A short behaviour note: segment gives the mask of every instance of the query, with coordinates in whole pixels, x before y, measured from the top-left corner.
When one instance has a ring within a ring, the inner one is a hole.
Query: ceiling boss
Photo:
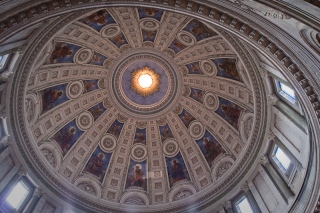
[[[144,67],[142,68],[137,70],[132,73],[131,82],[131,89],[137,93],[145,97],[154,93],[158,91],[159,90],[160,78],[159,74],[155,73],[156,72],[148,67]]]

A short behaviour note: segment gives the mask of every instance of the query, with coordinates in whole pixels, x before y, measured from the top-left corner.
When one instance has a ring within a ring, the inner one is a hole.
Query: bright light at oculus
[[[148,74],[142,74],[138,79],[138,81],[139,85],[143,88],[149,88],[152,84],[153,80],[152,82],[152,77]]]

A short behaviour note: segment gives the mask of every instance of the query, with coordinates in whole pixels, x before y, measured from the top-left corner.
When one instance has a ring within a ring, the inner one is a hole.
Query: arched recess
[[[29,18],[25,17],[24,22],[20,22],[16,17],[7,18],[5,22],[0,23],[0,37],[4,40],[15,33],[26,27],[43,20],[67,13],[71,11],[81,11],[72,15],[68,18],[75,18],[84,13],[80,9],[89,8],[97,8],[103,6],[133,6],[137,5],[141,6],[162,8],[190,15],[211,23],[224,29],[245,41],[265,55],[269,60],[273,61],[292,84],[299,93],[299,96],[303,102],[309,119],[310,125],[314,135],[314,139],[311,143],[315,151],[314,159],[310,158],[310,164],[319,164],[319,155],[317,151],[319,147],[319,122],[320,114],[318,109],[319,105],[318,92],[319,94],[319,85],[314,77],[312,77],[312,72],[316,72],[316,60],[310,55],[301,52],[303,58],[295,54],[293,50],[306,50],[302,46],[297,43],[288,35],[284,35],[289,39],[285,42],[276,39],[276,35],[284,34],[278,27],[271,31],[270,28],[273,25],[252,13],[246,17],[238,14],[243,10],[230,3],[224,8],[221,2],[215,3],[209,2],[205,5],[201,5],[197,3],[188,4],[188,1],[180,1],[180,6],[157,3],[149,1],[144,2],[138,1],[115,1],[108,3],[95,2],[70,5],[55,5],[53,1],[46,4],[53,4],[53,9],[47,13],[43,13],[36,17],[34,15],[37,11]],[[315,165],[312,172],[309,168],[306,181],[315,186],[311,192],[310,202],[304,206],[311,208],[318,196],[319,187],[318,170]],[[306,59],[304,64],[299,58]],[[238,9],[238,13],[231,13]],[[294,46],[292,50],[288,48]],[[272,31],[276,32],[273,36]],[[315,68],[311,68],[313,64]],[[304,192],[302,191],[301,197]],[[233,14],[234,16],[228,15]]]

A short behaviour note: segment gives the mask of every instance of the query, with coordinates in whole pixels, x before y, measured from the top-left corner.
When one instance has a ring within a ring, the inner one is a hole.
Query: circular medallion
[[[82,94],[84,89],[83,82],[81,81],[74,81],[76,82],[69,83],[67,87],[67,93],[66,93],[69,99],[73,99],[77,98]]]
[[[82,113],[77,117],[77,125],[79,129],[83,131],[88,129],[92,126],[93,122],[93,117],[91,113],[87,111],[86,111]]]
[[[121,28],[116,24],[108,24],[108,25],[102,28],[100,32],[102,37],[109,38],[115,37],[117,35],[121,32]]]
[[[113,135],[109,134],[108,134],[104,136],[103,136],[100,142],[100,144],[99,144],[101,149],[105,152],[110,152],[114,150],[116,146],[116,139]]]
[[[209,76],[215,76],[217,73],[217,69],[215,64],[210,60],[202,60],[200,63],[201,70],[204,71],[202,72]]]
[[[160,25],[159,21],[156,20],[152,18],[145,18],[141,20],[140,23],[140,27],[143,29],[150,31],[154,31],[158,29]]]
[[[147,149],[145,145],[141,144],[137,144],[133,146],[131,151],[131,155],[134,160],[138,162],[141,162],[145,160],[147,156]]]
[[[116,72],[110,72],[109,83],[109,87],[108,91],[114,102],[118,107],[120,111],[124,111],[125,114],[130,114],[136,118],[141,119],[152,119],[171,110],[175,103],[179,102],[179,97],[182,91],[182,78],[180,72],[175,71],[180,69],[174,62],[160,51],[143,48],[130,50],[123,54],[121,58],[119,58],[118,63],[114,63],[112,68]],[[145,88],[139,84],[140,77],[145,74],[151,76],[142,80],[152,80],[151,84]]]
[[[76,52],[76,53],[74,57],[74,59],[75,63],[80,64],[84,64],[88,63],[91,59],[93,55],[93,51],[91,49],[85,48],[83,48]]]
[[[217,109],[219,105],[219,100],[217,96],[212,93],[206,93],[204,97],[204,104],[207,109],[208,107],[208,109],[213,111],[217,110]]]
[[[190,124],[189,129],[190,135],[195,139],[197,140],[198,139],[202,138],[205,132],[205,128],[203,126],[201,122],[197,121],[194,121]]]
[[[181,32],[180,31],[177,35],[177,39],[183,44],[187,46],[191,46],[195,44],[195,39],[192,34],[189,33],[185,31]]]
[[[176,141],[171,139],[167,140],[166,140],[163,145],[163,150],[164,154],[168,157],[173,157],[178,153],[179,149],[179,147]]]

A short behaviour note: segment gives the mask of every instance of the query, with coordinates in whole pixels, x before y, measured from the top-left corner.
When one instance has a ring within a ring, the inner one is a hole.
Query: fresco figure
[[[163,10],[156,9],[152,8],[138,8],[139,15],[140,19],[146,18],[147,17],[151,17],[157,19],[159,21],[160,21],[163,13]]]
[[[172,170],[171,175],[173,182],[174,183],[180,180],[182,180],[186,178],[184,174],[183,169],[181,165],[177,159],[173,159],[172,162]]]
[[[117,120],[115,120],[111,126],[109,128],[107,132],[114,135],[117,139],[118,138],[121,132],[123,125],[123,123],[121,123]]]
[[[216,157],[225,152],[222,146],[216,140],[211,134],[211,133],[206,130],[204,136],[200,139],[196,141],[200,149],[208,163],[210,167],[212,166],[214,161]]]
[[[56,141],[61,148],[63,156],[65,155],[76,141],[83,133],[83,131],[79,130],[76,125],[76,121],[74,120],[73,120],[57,132],[52,137],[52,139]]]
[[[99,31],[105,26],[108,24],[115,23],[114,19],[112,17],[108,12],[108,11],[104,9],[105,10],[100,10],[80,20],[79,21],[89,26],[98,31]]]
[[[213,63],[214,62],[218,69],[217,72],[217,76],[218,76],[235,80],[241,82],[241,78],[239,73],[237,69],[236,63],[236,59],[232,58],[220,58],[216,59],[212,59]]]
[[[188,127],[192,121],[196,120],[195,119],[191,114],[184,109],[179,115],[180,118],[187,128],[188,128]]]
[[[59,58],[70,57],[72,55],[73,51],[68,45],[62,44],[64,45],[58,46],[57,45],[51,55],[51,61],[54,62]]]
[[[212,161],[223,151],[220,145],[217,145],[214,141],[210,141],[209,137],[205,137],[204,139],[203,137],[203,143],[205,148],[205,152],[206,158]]]
[[[94,53],[91,59],[88,63],[91,64],[101,66],[103,66],[104,61],[108,58],[103,55],[95,52]]]
[[[146,161],[145,161],[138,163],[132,160],[131,159],[129,166],[129,168],[126,183],[126,189],[132,187],[139,187],[146,191],[147,189],[146,169]]]
[[[218,64],[218,68],[224,71],[232,77],[237,79],[240,78],[239,74],[236,67],[235,62],[229,61],[227,60],[223,62]]]
[[[124,35],[122,33],[110,39],[111,42],[114,43],[119,49],[122,45],[127,44],[128,44],[128,43]]]
[[[207,27],[206,25],[199,21],[192,19],[194,20],[190,21],[184,29],[184,30],[189,32],[192,34],[193,34],[197,41],[199,41],[210,37],[215,36],[218,34],[216,33]]]
[[[174,50],[175,53],[177,53],[186,48],[188,46],[186,46],[180,42],[176,39],[175,38],[171,44],[170,43],[169,49],[170,47],[173,51]]]
[[[103,103],[100,103],[96,105],[88,110],[92,115],[95,121],[96,120],[103,114],[103,113],[106,109],[103,105]]]
[[[73,138],[76,132],[76,129],[73,127],[71,127],[71,128],[67,130],[63,130],[60,132],[59,133],[61,134],[56,135],[54,138],[59,144],[63,152],[67,151],[65,150],[71,147],[68,146],[69,143]]]
[[[239,127],[239,119],[241,114],[243,110],[244,109],[234,103],[226,99],[219,97],[219,106],[217,110],[215,112],[221,117],[225,120],[232,126],[236,129],[240,128]]]
[[[46,64],[66,63],[73,63],[73,57],[75,54],[80,48],[80,46],[77,46],[73,44],[65,43],[57,43],[49,58],[47,59]]]
[[[236,128],[238,127],[238,121],[240,116],[241,110],[234,105],[228,105],[222,104],[221,108],[225,114],[228,118],[229,122]]]
[[[186,65],[188,69],[188,74],[203,74],[203,72],[202,72],[200,67],[199,62],[193,62],[195,63],[191,63]]]
[[[43,111],[46,111],[52,108],[52,104],[56,102],[61,96],[62,98],[63,92],[62,90],[58,90],[54,89],[53,90],[49,89],[47,90],[45,90],[42,99],[42,103]]]
[[[190,97],[197,101],[201,103],[203,103],[203,99],[204,93],[202,90],[192,88],[191,91]]]
[[[146,143],[146,129],[138,129],[137,127],[134,140],[134,144],[139,143],[147,144]]]
[[[106,172],[106,170],[110,161],[111,153],[107,153],[103,152],[99,146],[98,146],[93,153],[87,163],[83,171],[83,172],[88,173],[90,173],[95,176],[102,182]]]
[[[168,125],[167,123],[166,125],[162,126],[159,127],[162,141],[163,142],[168,139],[173,138],[174,138],[174,136],[169,126]]]
[[[171,187],[176,183],[183,180],[190,180],[190,178],[185,164],[180,152],[174,157],[166,157],[166,161],[168,174],[170,187]]]
[[[149,41],[154,42],[154,40],[156,36],[157,31],[150,31],[142,30],[143,40],[145,41]]]
[[[99,25],[103,25],[106,24],[105,16],[105,12],[107,11],[101,10],[99,11],[97,11],[97,12],[90,15],[84,19],[85,21],[95,23]]]
[[[59,85],[49,88],[43,90],[39,92],[42,98],[42,113],[44,113],[57,106],[65,101],[69,100],[68,99],[68,97],[66,95],[66,90],[67,84],[62,84],[64,85]]]
[[[99,155],[93,158],[91,162],[88,166],[88,171],[93,174],[97,176],[101,175],[103,164],[103,162],[104,154],[100,153]]]
[[[142,187],[144,183],[144,173],[141,167],[141,165],[137,164],[136,164],[130,175],[130,180],[131,184],[129,185],[133,186]]]
[[[84,92],[82,93],[86,93],[92,91],[96,89],[98,89],[98,80],[83,80],[84,86]]]

